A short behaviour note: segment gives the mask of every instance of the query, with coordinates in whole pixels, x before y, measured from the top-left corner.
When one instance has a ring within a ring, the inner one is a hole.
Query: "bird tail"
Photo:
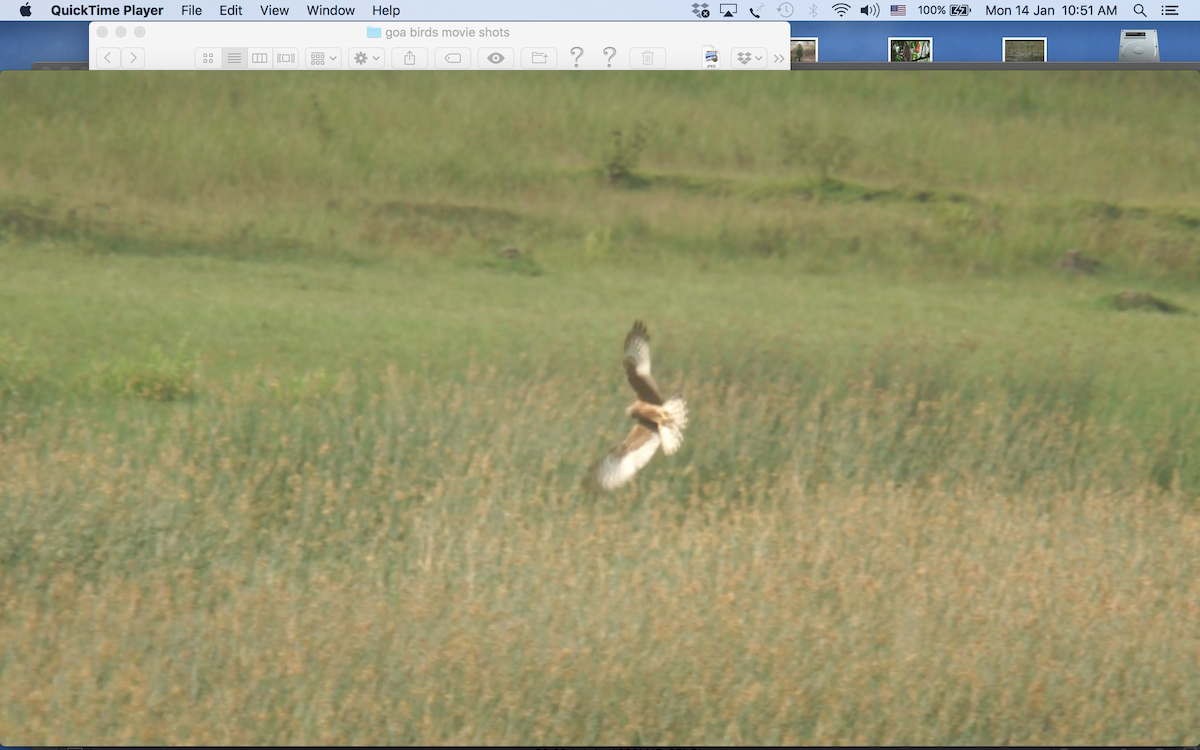
[[[688,423],[687,407],[686,402],[681,395],[675,395],[663,404],[662,408],[668,418],[659,425],[659,433],[662,443],[662,450],[665,455],[671,455],[678,451],[683,441],[683,431]]]

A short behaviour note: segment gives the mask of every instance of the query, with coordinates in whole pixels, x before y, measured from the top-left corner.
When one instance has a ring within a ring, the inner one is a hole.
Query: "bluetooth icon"
[[[816,18],[818,14],[818,7],[815,3],[810,7],[809,11],[812,18]]]

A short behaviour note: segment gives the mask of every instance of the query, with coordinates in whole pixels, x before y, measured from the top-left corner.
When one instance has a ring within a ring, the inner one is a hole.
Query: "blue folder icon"
[[[381,38],[381,27],[367,26],[367,38]]]

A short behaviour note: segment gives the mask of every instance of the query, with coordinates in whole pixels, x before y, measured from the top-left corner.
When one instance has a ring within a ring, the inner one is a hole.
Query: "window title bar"
[[[89,61],[92,70],[649,70],[790,69],[789,24],[781,22],[757,24],[717,23],[526,23],[494,22],[326,23],[254,22],[201,24],[181,22],[91,22],[89,30]]]

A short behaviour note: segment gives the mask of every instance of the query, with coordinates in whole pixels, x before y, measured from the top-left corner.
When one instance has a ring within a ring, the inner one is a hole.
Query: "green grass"
[[[547,265],[578,263],[582,248],[617,261],[679,251],[694,257],[783,256],[811,270],[870,269],[923,273],[1010,272],[1043,267],[1074,246],[1118,271],[1167,278],[1197,278],[1195,239],[1200,167],[1193,129],[1197,83],[1191,73],[978,75],[875,72],[760,76],[751,86],[727,76],[656,75],[644,80],[599,74],[514,78],[500,86],[482,74],[460,74],[448,88],[441,77],[277,75],[268,83],[249,77],[97,75],[48,87],[27,75],[5,76],[0,114],[9,126],[0,151],[0,211],[10,235],[50,237],[99,253],[354,260],[483,254],[513,242]],[[614,168],[632,171],[622,190],[601,189]]]
[[[123,76],[0,76],[0,318],[0,740],[6,744],[265,743],[715,744],[719,743],[1194,744],[1194,699],[1200,687],[1200,479],[1198,147],[1195,75],[898,73],[787,75]],[[660,385],[687,394],[692,419],[680,454],[656,458],[628,488],[607,496],[582,491],[585,470],[629,429],[619,344],[635,316],[648,321]],[[1090,277],[1053,267],[1072,247],[1102,263]]]

